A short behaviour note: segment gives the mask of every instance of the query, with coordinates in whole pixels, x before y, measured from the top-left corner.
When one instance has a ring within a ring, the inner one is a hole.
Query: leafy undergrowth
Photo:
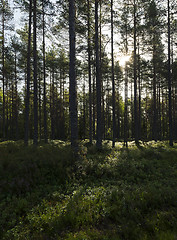
[[[90,146],[85,142],[81,144],[78,159],[74,160],[68,144],[60,141],[55,141],[47,145],[42,145],[37,148],[30,146],[25,148],[21,142],[4,142],[0,144],[0,209],[1,213],[0,224],[0,239],[31,240],[47,240],[51,239],[60,240],[70,240],[74,239],[81,240],[177,240],[177,145],[170,149],[165,142],[161,143],[150,142],[142,144],[137,148],[133,142],[129,144],[129,148],[124,148],[121,144],[117,144],[115,149],[111,149],[109,142],[105,142],[102,152],[97,152],[95,146]]]

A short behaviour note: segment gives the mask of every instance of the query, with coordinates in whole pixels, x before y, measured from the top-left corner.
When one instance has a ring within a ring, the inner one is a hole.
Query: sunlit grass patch
[[[93,225],[98,225],[105,215],[105,200],[104,202],[105,194],[105,189],[101,187],[93,189],[89,188],[84,190],[84,189],[75,190],[71,195],[66,195],[59,201],[54,201],[57,199],[52,197],[51,196],[50,200],[44,200],[36,207],[31,210],[23,220],[23,221],[10,231],[9,231],[6,238],[13,238],[14,235],[21,237],[21,233],[22,235],[25,230],[25,234],[29,233],[31,237],[39,235],[44,235],[48,234],[49,236],[62,235],[65,231],[78,230],[82,227],[86,228]]]

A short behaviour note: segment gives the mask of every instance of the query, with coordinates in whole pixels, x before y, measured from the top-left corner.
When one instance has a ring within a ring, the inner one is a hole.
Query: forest
[[[177,240],[177,63],[177,3],[173,0],[28,0],[0,0],[0,147],[0,211],[2,216],[0,220],[0,239],[5,240],[121,240]]]
[[[124,141],[125,146],[129,140],[141,141],[158,140],[169,140],[170,147],[177,138],[176,124],[177,120],[176,63],[176,6],[175,1],[160,2],[162,1],[95,1],[77,1],[71,5],[69,10],[69,1],[38,1],[20,1],[11,3],[7,1],[1,1],[1,60],[1,120],[0,137],[5,140],[13,140],[24,139],[26,146],[29,139],[33,139],[35,145],[40,139],[46,142],[50,139],[70,140],[75,141],[84,139],[96,140],[99,149],[103,140],[108,139],[113,141],[113,147],[116,141]],[[17,14],[21,16],[21,22],[17,24]],[[17,12],[14,17],[13,12]]]

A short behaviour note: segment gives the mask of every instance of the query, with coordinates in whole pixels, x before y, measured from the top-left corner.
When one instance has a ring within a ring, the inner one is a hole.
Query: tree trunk
[[[48,142],[48,138],[47,121],[47,117],[46,100],[46,71],[45,67],[46,68],[45,51],[45,14],[44,5],[44,1],[42,1],[42,5],[43,21],[43,85],[44,83],[43,90],[43,106],[44,110],[43,108],[44,113],[43,118],[44,116],[44,138],[46,144]]]
[[[39,85],[38,96],[39,102],[38,106],[39,112],[39,138],[41,142],[42,130],[42,116],[41,101],[41,87],[42,89],[41,82],[41,75],[40,73],[39,80]]]
[[[36,0],[33,0],[33,65],[34,71],[33,75],[34,81],[34,128],[33,139],[33,143],[36,147],[38,143],[38,92],[37,75],[37,50],[36,27]]]
[[[24,143],[27,147],[28,144],[29,134],[29,107],[30,93],[30,89],[31,71],[30,63],[31,53],[31,29],[32,11],[32,0],[30,0],[29,11],[29,18],[28,35],[28,41],[27,58],[27,74],[26,91],[25,109],[25,134]]]
[[[92,96],[91,79],[91,44],[90,40],[91,42],[90,29],[90,0],[87,0],[87,8],[88,14],[87,19],[88,35],[88,70],[89,86],[89,141],[91,145],[92,143]]]
[[[157,108],[156,104],[157,106],[156,100],[157,102],[156,97],[156,84],[157,86],[156,81],[156,65],[155,54],[156,50],[155,43],[153,43],[153,121],[152,134],[153,140],[157,141]]]
[[[104,92],[104,85],[102,77],[102,1],[100,1],[98,0],[100,9],[99,14],[99,23],[98,44],[99,48],[98,46],[99,62],[99,75],[101,87],[101,124],[102,138],[105,140],[106,119],[105,118],[105,109]]]
[[[140,65],[140,48],[139,37],[138,40],[138,68],[137,66],[138,72],[138,84],[139,94],[138,109],[139,110],[138,113],[138,137],[141,141],[141,80]]]
[[[99,53],[99,49],[98,26],[98,0],[95,0],[95,43],[96,61],[96,82],[97,106],[97,140],[96,144],[98,149],[101,149],[102,147],[102,130],[101,113],[101,87],[100,70],[100,60]]]
[[[125,102],[124,117],[124,146],[128,147],[128,123],[127,113],[128,97],[128,80],[127,67],[127,63],[125,63]]]
[[[70,110],[70,114],[71,134],[71,145],[73,150],[77,155],[78,147],[78,122],[77,103],[77,89],[76,76],[75,61],[76,63],[75,54],[75,0],[69,0],[69,35],[70,51],[70,55],[69,74],[69,96]]]
[[[114,40],[113,35],[114,37],[113,30],[113,0],[111,0],[111,50],[112,66],[112,70],[111,68],[112,74],[112,102],[113,112],[112,110],[113,117],[112,115],[113,119],[113,132],[112,147],[115,147],[115,143],[116,129],[115,111],[115,89],[114,72]]]
[[[170,60],[171,56],[171,48],[170,44],[171,40],[170,37],[171,33],[170,28],[170,9],[169,0],[168,1],[168,90],[169,106],[169,145],[172,146],[173,146],[173,137],[172,120],[172,107],[171,90],[171,58]]]
[[[54,66],[52,69],[52,75],[51,90],[51,139],[53,140],[55,137],[55,109],[54,111],[55,107],[55,103],[56,105],[54,98],[55,98],[54,87],[54,76],[55,78],[54,70]]]
[[[137,23],[136,14],[136,10],[137,6],[136,5],[135,0],[134,1],[134,131],[135,139],[135,143],[138,144],[138,126],[137,109],[137,56],[136,52],[137,48],[137,43],[136,39],[137,35],[137,31],[136,27]]]
[[[18,140],[18,97],[17,82],[17,64],[16,49],[15,51],[15,108],[14,112],[15,116],[15,139]]]
[[[95,139],[95,134],[96,136],[95,131],[95,114],[96,116],[95,111],[95,96],[96,98],[95,89],[95,65],[94,68],[94,72],[93,76],[94,74],[93,79],[93,96],[92,94],[93,98],[92,97],[93,101],[92,100],[93,104],[93,139]]]
[[[2,75],[3,91],[3,118],[2,116],[3,120],[3,124],[2,128],[3,132],[3,139],[5,140],[6,135],[5,130],[5,103],[6,105],[5,96],[5,48],[4,50],[5,34],[4,32],[5,28],[5,12],[4,14],[5,9],[3,8],[5,8],[4,4],[5,4],[3,1],[2,19]]]

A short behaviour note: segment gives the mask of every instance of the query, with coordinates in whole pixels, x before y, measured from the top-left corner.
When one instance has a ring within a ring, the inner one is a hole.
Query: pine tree
[[[95,0],[95,44],[96,62],[96,87],[97,111],[97,142],[96,144],[98,149],[101,149],[102,147],[102,129],[101,112],[101,87],[100,70],[100,63],[99,46],[98,28],[98,0]]]
[[[173,146],[173,138],[172,131],[173,133],[172,124],[172,105],[171,88],[171,31],[170,27],[171,29],[170,20],[170,1],[168,0],[167,3],[168,19],[168,88],[169,94],[168,92],[169,108],[169,145],[172,146]]]
[[[87,20],[88,36],[88,70],[89,86],[89,139],[91,145],[92,143],[92,92],[91,79],[92,81],[91,76],[91,39],[90,22],[90,0],[87,0]]]
[[[27,77],[26,90],[25,107],[25,133],[24,144],[27,145],[28,145],[29,133],[29,112],[30,90],[31,72],[30,59],[31,61],[31,33],[32,15],[32,0],[30,0],[29,3],[29,16],[28,33],[28,41],[27,58]]]
[[[71,133],[71,145],[75,153],[77,153],[78,149],[78,122],[77,107],[77,103],[76,76],[76,70],[75,47],[75,0],[69,0],[69,30],[70,50],[70,57],[69,76],[69,85],[70,83],[69,90],[69,94],[70,100],[69,98],[70,106],[70,115]]]
[[[37,1],[35,0],[33,0],[33,73],[34,91],[34,129],[33,142],[35,146],[38,144],[38,88],[37,71],[37,38],[36,34],[37,30],[37,25],[36,27],[37,21],[36,17],[37,11],[37,5],[36,7]]]
[[[112,67],[112,99],[113,115],[113,127],[112,132],[113,130],[113,135],[112,146],[115,147],[115,143],[116,127],[115,110],[115,88],[114,71],[114,37],[113,39],[114,34],[113,29],[114,31],[113,26],[114,25],[113,18],[113,0],[111,0],[111,51]]]
[[[12,18],[12,13],[7,0],[1,0],[0,3],[0,13],[2,21],[1,20],[2,28],[2,79],[3,97],[3,106],[2,121],[2,125],[3,139],[5,139],[7,134],[6,129],[6,121],[5,117],[6,113],[6,104],[5,87],[6,83],[5,82],[5,48],[6,40],[5,31],[8,27],[8,20],[9,22]]]

